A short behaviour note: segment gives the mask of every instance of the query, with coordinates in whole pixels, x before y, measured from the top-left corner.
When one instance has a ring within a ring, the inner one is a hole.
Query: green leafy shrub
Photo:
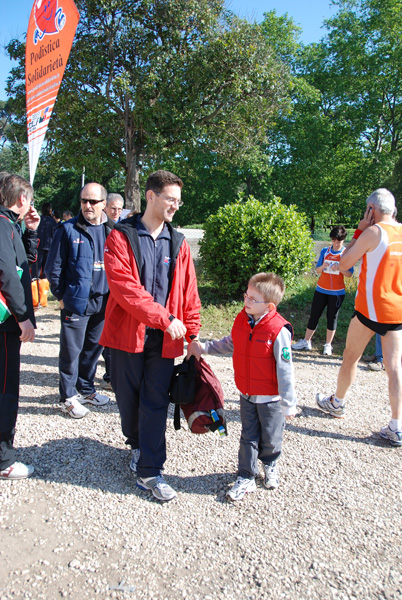
[[[277,197],[266,204],[252,198],[245,202],[240,201],[220,208],[216,214],[209,217],[204,225],[204,236],[200,245],[200,253],[206,274],[219,288],[222,294],[232,298],[246,289],[248,280],[254,273],[272,271],[282,276],[286,283],[290,284],[302,273],[310,269],[313,258],[313,242],[302,217],[293,206],[285,207]]]

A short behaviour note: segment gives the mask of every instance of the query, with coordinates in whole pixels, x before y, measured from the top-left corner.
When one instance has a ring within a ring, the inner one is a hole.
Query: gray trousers
[[[240,410],[242,426],[239,454],[238,476],[249,478],[254,478],[259,474],[258,463],[259,458],[264,465],[273,465],[279,458],[281,453],[282,445],[283,433],[285,421],[280,405],[280,401],[258,404],[249,401],[246,396],[240,395]]]

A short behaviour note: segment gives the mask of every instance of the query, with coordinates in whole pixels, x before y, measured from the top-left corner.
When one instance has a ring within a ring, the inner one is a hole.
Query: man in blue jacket
[[[104,322],[108,288],[104,267],[103,255],[106,238],[115,224],[104,213],[107,193],[104,187],[96,183],[87,183],[81,191],[81,210],[78,216],[61,224],[54,233],[46,266],[46,273],[52,293],[61,303],[61,322],[59,368],[60,379],[59,384],[61,410],[73,418],[82,418],[89,412],[84,403],[99,406],[106,404],[110,398],[96,392],[94,384],[97,362],[102,350],[99,341]]]

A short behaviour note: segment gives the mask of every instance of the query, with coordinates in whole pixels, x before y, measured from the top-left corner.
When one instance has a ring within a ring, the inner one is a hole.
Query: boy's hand
[[[286,415],[285,417],[286,421],[290,421],[293,420],[295,415]]]
[[[195,356],[197,360],[200,360],[202,353],[201,346],[199,341],[193,341],[187,345],[187,354],[186,359],[189,359],[191,356]]]

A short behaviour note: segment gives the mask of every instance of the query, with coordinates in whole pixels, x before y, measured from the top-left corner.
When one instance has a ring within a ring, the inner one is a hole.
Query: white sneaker
[[[78,395],[68,398],[63,402],[60,403],[61,411],[67,414],[72,418],[79,419],[85,417],[90,411],[81,404],[82,395]]]
[[[26,465],[20,462],[16,462],[11,465],[5,469],[0,471],[0,479],[6,479],[13,480],[24,479],[30,476],[34,471],[34,467],[31,465]]]
[[[332,345],[329,343],[325,343],[323,349],[323,355],[331,356],[332,354]]]
[[[132,472],[136,474],[137,473],[137,469],[138,463],[140,456],[140,450],[137,448],[132,450],[132,456],[130,461],[129,466]]]
[[[277,466],[274,464],[269,465],[264,465],[264,469],[265,475],[264,480],[264,484],[267,489],[276,489],[279,485],[279,474]]]
[[[100,394],[97,392],[93,392],[93,393],[83,397],[82,394],[79,400],[80,404],[84,404],[88,403],[97,406],[102,406],[106,404],[110,401],[110,397]]]
[[[229,499],[233,501],[237,501],[242,499],[246,493],[252,492],[256,490],[256,486],[255,479],[244,478],[239,476],[236,481],[232,488],[226,494]]]
[[[312,348],[311,340],[300,339],[299,341],[292,345],[292,350],[311,350]]]

